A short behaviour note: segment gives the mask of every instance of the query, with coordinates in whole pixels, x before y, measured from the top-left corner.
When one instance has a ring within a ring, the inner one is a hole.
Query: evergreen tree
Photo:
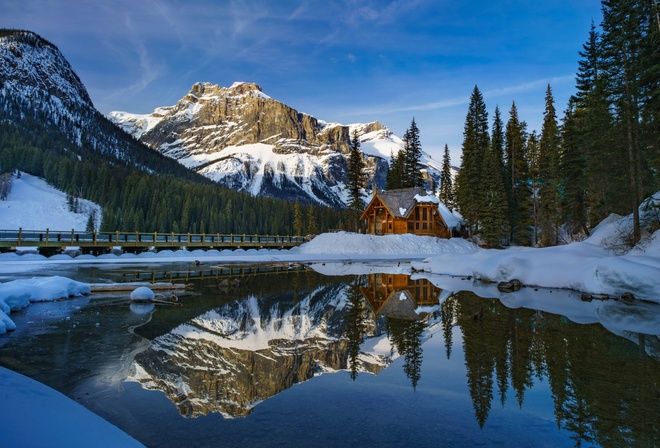
[[[627,189],[629,210],[633,215],[633,225],[632,244],[637,243],[641,237],[640,217],[638,207],[648,190],[648,163],[644,147],[644,124],[642,120],[645,103],[649,93],[645,88],[650,72],[654,73],[656,87],[658,74],[653,61],[653,53],[657,51],[657,42],[651,42],[656,30],[651,31],[651,25],[658,26],[657,17],[652,14],[651,2],[644,0],[602,0],[603,20],[603,36],[602,43],[608,88],[611,103],[617,115],[621,139],[617,145],[627,157],[627,181],[619,186]]]
[[[366,177],[364,171],[365,164],[362,153],[360,149],[360,144],[359,137],[355,129],[351,139],[346,178],[347,176],[347,186],[349,195],[348,208],[355,211],[361,211],[364,207],[364,202],[362,198],[361,191],[365,187]]]
[[[318,232],[314,208],[311,204],[308,206],[307,217],[307,234],[310,235],[316,235]]]
[[[489,148],[490,142],[488,127],[488,118],[485,104],[482,95],[476,85],[472,93],[464,127],[462,151],[461,169],[458,174],[457,178],[456,197],[459,208],[468,225],[471,235],[479,230],[479,212],[482,205],[480,189],[484,155]]]
[[[403,188],[404,165],[405,157],[405,153],[403,149],[400,149],[396,155],[391,155],[391,160],[390,164],[388,168],[386,180],[386,190],[398,189]]]
[[[405,152],[403,180],[403,188],[425,187],[425,182],[420,171],[420,162],[422,149],[419,134],[419,130],[413,117],[410,127],[404,135],[404,148]]]
[[[560,211],[560,202],[558,181],[559,177],[560,135],[551,87],[548,85],[546,90],[544,118],[539,145],[539,158],[538,162],[539,176],[539,197],[538,224],[541,234],[541,245],[546,246],[558,244]]]
[[[295,236],[302,236],[304,227],[302,213],[298,200],[296,199],[294,206],[294,213],[293,230]]]
[[[440,200],[451,209],[455,206],[455,202],[453,182],[451,170],[450,157],[448,146],[449,145],[445,144],[441,170],[441,179],[439,195]]]
[[[86,230],[87,232],[91,232],[95,231],[96,227],[96,211],[94,210],[93,209],[88,218],[88,220],[86,226]]]
[[[538,243],[539,211],[539,190],[540,180],[539,159],[540,155],[539,140],[537,133],[533,130],[527,138],[526,151],[528,160],[529,172],[529,176],[531,184],[532,199],[531,204],[532,209],[531,218],[532,218],[531,222],[533,229],[533,236],[530,244],[537,245]]]
[[[509,118],[505,131],[505,140],[506,168],[508,181],[506,187],[510,188],[509,209],[509,221],[510,241],[515,244],[524,245],[530,245],[530,234],[529,230],[530,220],[530,201],[532,193],[529,183],[529,169],[526,154],[526,123],[519,119],[515,102],[513,102],[509,114]]]
[[[481,228],[481,239],[488,246],[498,246],[506,235],[506,230],[508,207],[508,199],[503,180],[502,139],[501,119],[497,108],[493,126],[493,137],[490,149],[486,151],[483,162],[482,175],[482,180],[480,188],[482,199],[480,212]]]

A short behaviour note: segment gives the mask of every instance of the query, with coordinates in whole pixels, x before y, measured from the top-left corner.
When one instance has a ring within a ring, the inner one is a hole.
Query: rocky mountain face
[[[102,114],[96,110],[82,82],[69,63],[56,46],[31,31],[0,29],[0,120],[27,134],[56,134],[69,142],[66,148],[47,148],[55,153],[63,151],[77,156],[82,161],[91,151],[111,163],[123,163],[151,171],[177,172],[184,177],[191,177],[191,173],[161,156],[156,154],[121,131]],[[45,145],[38,145],[43,149]]]
[[[391,363],[390,353],[365,352],[359,348],[363,341],[361,333],[352,328],[348,313],[355,304],[348,304],[349,286],[343,283],[334,283],[317,289],[297,301],[274,301],[253,296],[209,311],[178,326],[168,333],[154,339],[149,349],[137,355],[131,367],[131,377],[147,389],[160,390],[176,405],[182,415],[194,417],[214,412],[221,413],[226,419],[247,416],[257,404],[297,384],[308,380],[319,374],[344,370],[377,374]],[[374,316],[360,300],[360,307],[352,311],[363,316],[362,325],[367,337],[386,338],[385,329],[377,324]]]
[[[115,123],[152,148],[205,176],[234,189],[257,195],[265,195],[342,208],[346,205],[345,176],[351,136],[354,130],[359,134],[367,168],[367,192],[375,187],[383,188],[390,154],[396,153],[404,143],[378,122],[348,126],[328,123],[302,113],[264,94],[258,85],[251,83],[234,83],[229,89],[208,83],[196,83],[186,95],[173,106],[157,108],[149,115],[140,115],[123,112],[112,112],[109,117]],[[431,182],[439,181],[440,164],[425,156],[426,166],[424,170]]]

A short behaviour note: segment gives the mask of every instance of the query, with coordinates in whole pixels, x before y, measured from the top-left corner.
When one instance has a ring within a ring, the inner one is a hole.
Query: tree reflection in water
[[[660,413],[660,362],[656,359],[660,345],[657,335],[616,335],[598,324],[580,325],[560,315],[523,308],[510,309],[496,299],[484,299],[470,292],[448,293],[441,290],[428,281],[398,274],[374,274],[319,282],[315,273],[295,273],[286,293],[281,291],[271,297],[253,290],[245,297],[196,317],[173,331],[154,340],[154,349],[138,356],[136,360],[143,370],[141,382],[158,386],[179,403],[185,402],[187,415],[221,412],[233,416],[247,415],[255,404],[321,372],[346,370],[354,382],[361,371],[376,374],[388,367],[397,354],[402,358],[403,369],[414,391],[423,384],[423,343],[432,336],[429,326],[441,326],[447,360],[451,358],[456,329],[461,332],[467,384],[477,424],[482,428],[486,425],[495,399],[504,407],[511,402],[523,409],[526,394],[538,381],[549,382],[557,426],[571,432],[577,446],[595,444],[606,446],[660,446],[660,429],[657,417]],[[366,341],[389,340],[389,353],[368,352]],[[189,396],[181,397],[184,387],[176,382],[178,378],[188,378]],[[206,407],[192,408],[203,402]]]

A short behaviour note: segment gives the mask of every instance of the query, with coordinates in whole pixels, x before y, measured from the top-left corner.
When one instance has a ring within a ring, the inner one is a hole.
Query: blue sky
[[[476,84],[484,95],[490,122],[497,104],[506,122],[512,101],[516,102],[520,118],[539,131],[542,123],[546,85],[551,84],[560,118],[570,95],[574,93],[578,54],[587,38],[591,22],[600,23],[600,0],[401,0],[219,1],[175,0],[160,1],[144,0],[74,0],[70,1],[0,0],[0,27],[31,29],[57,45],[84,82],[96,107],[103,113],[118,110],[147,114],[159,106],[173,105],[199,80],[229,86],[235,81],[257,82],[266,94],[318,119],[346,124],[378,120],[401,137],[414,117],[418,125],[423,149],[440,159],[445,143],[451,148],[452,163],[459,166],[463,127],[471,91]]]

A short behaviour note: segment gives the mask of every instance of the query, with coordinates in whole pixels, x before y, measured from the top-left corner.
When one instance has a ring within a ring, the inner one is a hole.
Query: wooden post
[[[72,228],[71,234],[70,245],[73,246],[74,238],[74,234],[75,230],[73,229]]]
[[[22,235],[22,228],[19,228],[18,240],[18,244],[16,245],[20,246],[21,245]]]
[[[46,246],[48,246],[49,238],[49,230],[47,227],[46,232]]]
[[[97,247],[97,233],[95,230],[93,233],[93,246]]]

